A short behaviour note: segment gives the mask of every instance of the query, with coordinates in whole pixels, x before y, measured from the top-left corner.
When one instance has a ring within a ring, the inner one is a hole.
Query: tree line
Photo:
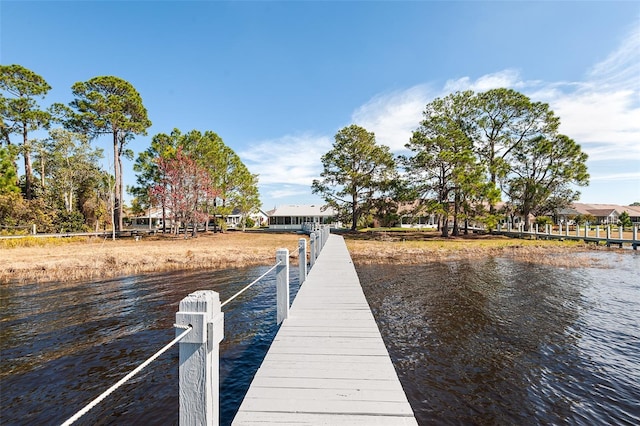
[[[137,136],[146,135],[151,123],[139,92],[128,82],[115,76],[98,76],[84,82],[77,82],[71,88],[73,99],[67,104],[55,103],[45,109],[39,102],[52,89],[43,77],[20,65],[0,65],[0,140],[0,224],[7,230],[29,227],[34,224],[42,231],[78,231],[111,227],[114,232],[122,230],[124,213],[122,157],[133,159],[134,155],[128,144]],[[213,132],[191,131],[185,134],[176,129],[170,134],[155,134],[149,148],[139,154],[135,161],[136,185],[127,189],[134,197],[132,209],[138,212],[153,206],[161,207],[166,217],[182,223],[208,222],[209,216],[225,216],[235,207],[247,215],[260,206],[256,175],[250,173],[237,155]],[[91,144],[98,136],[109,135],[112,141],[112,169],[108,172],[99,165],[105,153]],[[36,139],[30,137],[35,131],[48,130],[48,137]],[[24,159],[23,174],[19,177],[17,161],[20,156]]]
[[[376,143],[374,134],[357,125],[347,126],[336,134],[333,148],[322,157],[323,171],[319,179],[314,180],[312,190],[340,212],[341,219],[350,222],[353,230],[366,224],[374,216],[383,223],[389,225],[399,221],[399,204],[411,205],[410,215],[435,214],[443,236],[460,234],[462,225],[472,220],[493,227],[501,218],[518,214],[525,218],[556,212],[577,200],[580,194],[574,187],[588,185],[589,177],[586,165],[587,156],[575,141],[559,132],[560,120],[546,103],[535,102],[516,90],[501,88],[479,93],[470,91],[458,92],[436,99],[426,105],[422,119],[405,145],[408,154],[394,156],[388,147]],[[504,200],[502,209],[495,208],[500,200]]]

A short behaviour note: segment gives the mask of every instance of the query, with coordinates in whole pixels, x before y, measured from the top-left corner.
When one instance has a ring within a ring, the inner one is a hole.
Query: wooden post
[[[277,297],[277,324],[281,324],[284,320],[288,318],[289,312],[289,251],[285,248],[277,249],[276,256],[276,262],[280,262],[275,271],[276,275]]]
[[[587,238],[588,238],[589,234],[589,224],[587,224],[586,226],[585,224],[585,228],[584,237]]]
[[[179,310],[176,314],[176,325],[181,326],[192,326],[192,331],[179,342],[179,425],[217,425],[219,421],[219,344],[224,335],[224,315],[221,311],[219,294],[210,290],[193,292],[179,302]],[[182,333],[185,329],[176,328],[176,336]]]
[[[611,226],[609,225],[607,225],[606,231],[606,235],[607,243],[608,243],[611,237]]]
[[[619,239],[621,240],[623,239],[623,235],[624,227],[621,225],[620,224],[618,228],[619,232]]]
[[[307,272],[307,256],[306,251],[307,243],[305,238],[300,238],[299,241],[298,251],[299,267],[299,283],[302,284],[306,280]]]
[[[638,239],[638,227],[634,225],[633,228],[633,240],[635,243]]]
[[[565,236],[569,236],[569,224],[567,224],[565,230]]]
[[[327,225],[323,225],[323,230],[322,228],[323,235],[322,244],[322,248],[324,248],[324,246],[328,240],[329,234],[329,226]]]
[[[315,232],[311,232],[310,235],[310,268],[311,266],[312,268],[315,263],[316,255],[316,244],[315,239],[316,241],[316,236]]]
[[[576,233],[576,237],[579,237],[580,235],[580,225],[576,224],[576,228],[575,229]]]
[[[598,225],[596,225],[596,238],[600,238],[600,226]]]

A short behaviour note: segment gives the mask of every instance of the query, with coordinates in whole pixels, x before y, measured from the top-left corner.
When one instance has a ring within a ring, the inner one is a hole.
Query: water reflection
[[[180,272],[91,282],[31,284],[0,287],[1,324],[0,337],[1,423],[5,425],[32,424],[60,424],[173,338],[174,334],[173,324],[180,300],[192,291],[209,289],[219,292],[222,302],[265,272],[268,266],[211,272]],[[221,344],[221,424],[229,424],[276,331],[275,318],[275,282],[271,275],[261,281],[225,308],[225,338]],[[178,352],[176,347],[166,353],[81,419],[77,424],[178,424]],[[292,297],[297,291],[297,270],[291,268]]]
[[[637,424],[640,420],[637,403],[640,399],[640,332],[637,325],[640,314],[640,283],[637,279],[640,262],[637,256],[627,256],[621,261],[615,254],[608,261],[617,262],[616,269],[565,269],[498,259],[436,263],[420,266],[359,266],[358,272],[388,348],[420,424]]]

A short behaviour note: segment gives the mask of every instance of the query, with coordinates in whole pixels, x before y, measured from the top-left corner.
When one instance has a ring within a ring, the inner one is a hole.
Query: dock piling
[[[192,332],[186,335],[179,344],[179,425],[217,425],[219,421],[219,344],[224,335],[224,315],[221,310],[219,294],[210,290],[193,292],[180,301],[179,310],[176,314],[176,336],[183,332],[180,328],[192,327]]]
[[[276,276],[277,298],[277,324],[281,324],[289,315],[290,298],[289,285],[289,251],[285,248],[277,249],[276,256],[276,261],[277,265],[275,270]]]

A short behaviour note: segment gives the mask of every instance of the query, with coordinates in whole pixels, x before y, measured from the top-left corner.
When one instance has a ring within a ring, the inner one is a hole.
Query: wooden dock
[[[234,420],[232,425],[275,424],[378,425],[418,425],[396,373],[364,294],[343,238],[335,235],[331,235],[298,293],[289,313],[289,318],[284,321],[252,383]]]
[[[529,231],[511,229],[492,231],[493,235],[502,235],[517,238],[549,239],[564,240],[583,241],[586,243],[603,244],[609,247],[614,245],[622,249],[624,245],[629,245],[636,251],[640,245],[640,241],[638,238],[638,229],[635,225],[632,229],[632,237],[624,239],[621,229],[615,237],[610,229],[596,227],[595,235],[587,227],[583,228],[577,227],[571,232],[567,229],[561,229],[556,233],[551,232],[550,228],[546,227],[545,231],[540,231],[536,228]],[[606,235],[601,236],[601,233]]]

